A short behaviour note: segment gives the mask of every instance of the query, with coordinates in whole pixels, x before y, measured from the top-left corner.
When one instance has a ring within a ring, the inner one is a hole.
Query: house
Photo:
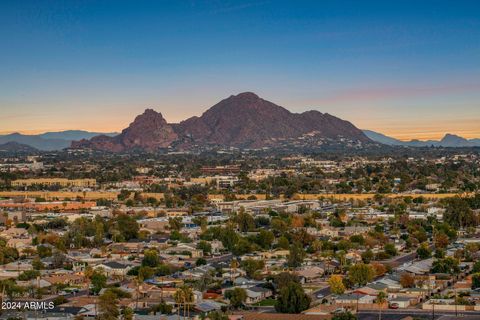
[[[225,306],[225,304],[213,301],[202,301],[198,303],[193,307],[198,311],[204,313],[221,310],[222,306]]]
[[[338,237],[339,235],[339,229],[331,227],[328,226],[328,227],[323,228],[319,230],[318,234],[322,236],[333,237]]]
[[[316,266],[308,266],[310,267],[305,267],[294,272],[305,282],[310,282],[320,278],[323,276],[325,270],[323,268]]]
[[[257,283],[256,281],[240,276],[239,276],[235,278],[233,282],[235,286],[242,286],[249,285]]]
[[[211,249],[212,247],[211,253],[215,255],[215,254],[219,254],[225,249],[221,241],[217,240],[212,240],[214,241],[210,241]]]
[[[246,302],[248,304],[252,304],[257,303],[273,295],[272,291],[269,289],[258,286],[255,286],[248,288],[245,290],[247,295]]]
[[[178,253],[182,254],[184,253],[188,253],[188,255],[192,258],[196,258],[203,257],[203,250],[198,249],[194,246],[182,243],[181,243],[176,246],[177,247],[172,247],[166,250],[166,253],[172,254]]]
[[[399,270],[403,270],[412,273],[416,275],[422,275],[429,274],[433,263],[434,258],[430,258],[428,259],[427,259],[415,262],[405,267],[399,268]]]
[[[369,294],[353,293],[349,293],[347,294],[339,295],[334,301],[338,304],[357,304],[355,303],[362,304],[373,304],[375,301],[375,296],[367,295]]]
[[[54,274],[56,275],[52,275],[44,277],[44,281],[45,280],[49,282],[53,285],[61,284],[64,285],[79,285],[83,283],[84,283],[85,279],[83,276],[76,274]]]
[[[14,248],[21,252],[22,251],[27,248],[31,247],[32,243],[32,238],[30,237],[26,238],[12,238],[7,241],[7,246],[13,248]]]
[[[394,292],[398,291],[402,289],[402,287],[399,281],[391,278],[383,278],[377,281],[377,283],[379,283],[383,284],[387,287],[387,291],[390,292]]]
[[[121,263],[114,261],[108,261],[110,262],[105,262],[98,265],[94,267],[95,271],[97,269],[103,269],[106,275],[110,277],[112,276],[116,276],[125,277],[127,273],[132,267],[132,266]]]
[[[290,251],[288,250],[277,250],[273,251],[265,251],[260,253],[263,259],[275,259],[281,257],[287,257],[290,253]]]
[[[377,296],[380,291],[384,291],[383,292],[386,290],[381,290],[374,288],[373,288],[369,285],[370,286],[365,286],[357,289],[352,293],[359,294],[374,296],[374,297]]]
[[[29,236],[27,229],[23,228],[18,228],[14,227],[6,230],[4,230],[0,232],[0,236],[1,236],[8,239],[13,238],[19,238],[27,236]]]

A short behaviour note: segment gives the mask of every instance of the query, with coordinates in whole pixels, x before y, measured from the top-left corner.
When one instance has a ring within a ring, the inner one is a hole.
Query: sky
[[[446,133],[458,134],[467,138],[480,138],[480,1],[405,0],[391,1],[288,1],[222,0],[200,1],[121,1],[55,1],[1,0],[0,5],[0,133],[20,132],[28,134],[71,129],[81,129],[99,132],[120,131],[148,107],[162,113],[168,122],[176,122],[201,113],[219,101],[233,94],[250,91],[293,112],[315,109],[350,121],[359,128],[373,130],[401,139],[439,139]]]

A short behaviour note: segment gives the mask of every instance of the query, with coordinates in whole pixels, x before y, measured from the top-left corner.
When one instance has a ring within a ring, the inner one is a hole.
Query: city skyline
[[[0,52],[0,133],[20,132],[29,134],[74,129],[102,132],[119,132],[148,107],[162,113],[168,122],[178,122],[192,116],[197,116],[219,101],[239,92],[250,91],[293,112],[301,112],[311,109],[326,112],[351,122],[359,128],[373,130],[402,140],[419,139],[438,139],[448,132],[467,138],[480,138],[480,5],[473,1],[459,1],[454,7],[447,1],[383,3],[379,1],[365,1],[360,7],[353,2],[305,2],[295,4],[287,1],[221,2],[192,1],[183,3],[153,2],[79,2],[74,5],[53,1],[46,6],[35,1],[0,3],[0,35],[5,49]]]

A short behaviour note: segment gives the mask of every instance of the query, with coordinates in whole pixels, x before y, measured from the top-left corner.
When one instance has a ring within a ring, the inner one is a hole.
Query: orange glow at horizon
[[[473,139],[480,138],[480,128],[466,128],[465,126],[459,127],[449,127],[448,129],[430,128],[425,128],[417,129],[413,128],[397,129],[390,127],[386,127],[382,125],[374,125],[370,122],[368,127],[356,125],[359,128],[371,130],[402,141],[419,140],[441,140],[447,133],[457,135],[467,139]],[[47,129],[33,130],[0,131],[0,135],[15,133],[18,133],[26,135],[35,135],[47,132],[52,132],[72,130],[80,130],[92,132],[105,133],[120,132],[127,127],[130,122],[126,125],[109,123],[109,126],[104,127],[96,126],[76,128],[58,127],[51,126]],[[352,122],[355,126],[356,122],[352,121]]]

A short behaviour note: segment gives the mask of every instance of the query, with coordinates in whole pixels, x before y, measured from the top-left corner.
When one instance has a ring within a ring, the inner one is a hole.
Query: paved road
[[[328,286],[317,290],[313,292],[312,293],[312,294],[316,300],[317,299],[317,295],[320,294],[321,294],[325,297],[331,294],[330,286]]]
[[[408,254],[396,257],[385,262],[387,263],[391,263],[399,265],[401,265],[405,263],[410,262],[416,259],[417,255],[415,251]]]
[[[404,318],[408,316],[420,316],[426,319],[432,319],[432,311],[428,310],[416,309],[398,309],[396,310],[388,309],[382,311],[382,319],[389,320],[395,320]],[[359,311],[359,320],[377,320],[379,313],[376,309],[371,311]],[[435,319],[438,319],[442,317],[447,315],[454,316],[456,312],[452,311],[435,311]],[[478,319],[480,319],[480,311],[464,311],[458,312],[459,320],[462,314],[469,316],[478,316]]]
[[[224,255],[211,257],[206,259],[208,263],[223,262],[227,262],[233,259],[233,254],[226,254]]]

